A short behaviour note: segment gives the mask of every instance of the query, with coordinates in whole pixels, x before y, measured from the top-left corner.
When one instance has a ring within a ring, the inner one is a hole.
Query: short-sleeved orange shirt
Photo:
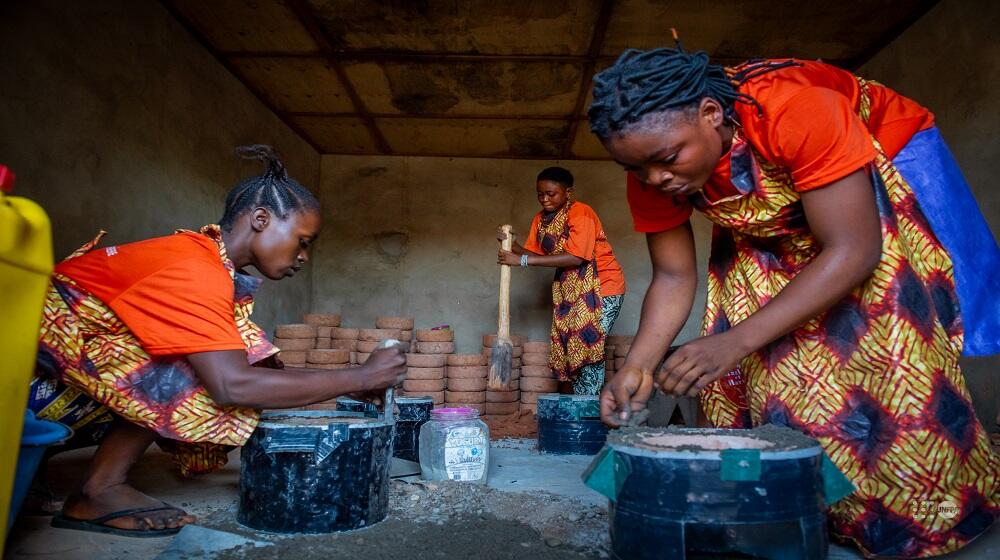
[[[873,160],[876,153],[869,136],[874,136],[889,157],[895,156],[915,133],[933,126],[933,115],[924,107],[884,86],[869,82],[868,93],[871,102],[870,115],[867,125],[858,115],[862,87],[851,73],[818,61],[797,61],[802,65],[775,70],[752,79],[740,86],[739,91],[753,97],[762,107],[764,116],[758,116],[756,106],[739,103],[735,105],[745,139],[769,162],[789,169],[796,190],[802,192],[826,186],[854,172]],[[640,181],[630,172],[627,177],[627,195],[636,231],[653,232],[669,230],[686,222],[692,213],[692,206],[685,197],[668,197],[654,189],[643,189]],[[739,193],[730,181],[730,157],[723,157],[702,192],[711,201]]]
[[[598,276],[601,283],[601,296],[623,295],[626,290],[624,275],[620,265],[615,257],[600,220],[595,211],[589,206],[580,202],[574,202],[570,209],[567,221],[571,232],[564,246],[566,252],[587,261],[596,257]],[[537,235],[543,213],[539,212],[533,220],[523,247],[528,250],[538,254],[544,254],[538,242]]]
[[[150,355],[182,355],[199,352],[246,349],[235,323],[234,310],[234,282],[222,263],[217,245],[213,240],[201,234],[187,232],[127,244],[97,249],[60,263],[54,271],[69,278],[106,304],[133,333]]]

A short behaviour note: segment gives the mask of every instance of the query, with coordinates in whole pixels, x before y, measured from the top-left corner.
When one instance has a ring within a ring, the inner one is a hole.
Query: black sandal
[[[138,514],[169,510],[183,511],[171,506],[160,506],[145,508],[133,508],[116,512],[90,520],[85,520],[73,518],[60,513],[55,515],[51,522],[51,527],[69,529],[129,537],[148,538],[165,537],[177,534],[182,527],[155,530],[153,529],[124,529],[107,525],[108,521]]]

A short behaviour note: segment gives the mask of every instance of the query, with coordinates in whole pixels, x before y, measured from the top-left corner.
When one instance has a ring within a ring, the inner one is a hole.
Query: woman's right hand
[[[613,379],[604,386],[600,396],[601,419],[610,426],[617,427],[627,423],[632,414],[646,408],[646,404],[653,392],[654,384],[651,372],[644,372],[638,367],[626,365],[614,375]]]
[[[368,359],[363,366],[366,371],[366,378],[368,390],[383,389],[401,384],[405,380],[406,374],[406,358],[400,346],[394,346],[377,350],[371,353]]]

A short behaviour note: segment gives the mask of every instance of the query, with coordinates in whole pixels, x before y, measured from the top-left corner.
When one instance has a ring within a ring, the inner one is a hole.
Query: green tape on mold
[[[760,451],[755,449],[725,449],[720,452],[722,462],[720,476],[721,480],[726,481],[757,481],[760,479],[761,471]]]
[[[592,398],[582,398],[571,395],[559,395],[557,407],[572,420],[580,420],[600,417],[599,400]]]
[[[605,445],[581,476],[585,484],[590,488],[605,496],[612,501],[616,501],[620,491],[631,471],[629,465],[611,448]]]
[[[836,502],[848,496],[854,492],[856,488],[850,480],[825,453],[822,454],[821,473],[823,484],[824,499],[827,505],[831,505]]]

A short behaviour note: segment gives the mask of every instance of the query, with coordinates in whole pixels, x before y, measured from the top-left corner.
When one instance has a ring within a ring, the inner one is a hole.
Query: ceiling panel
[[[585,54],[589,45],[600,3],[590,0],[431,0],[395,2],[344,0],[309,0],[334,49],[355,50],[436,52],[504,54]]]
[[[170,4],[219,51],[315,52],[318,47],[305,29],[283,2],[276,0],[170,0]]]
[[[228,68],[236,74],[265,104],[324,153],[367,154],[418,154],[465,157],[608,158],[583,119],[591,101],[591,76],[612,64],[624,49],[674,46],[669,29],[676,26],[687,49],[708,51],[715,63],[730,64],[758,56],[820,58],[845,68],[855,68],[926,12],[938,0],[842,0],[832,3],[767,0],[467,0],[160,0]]]
[[[591,133],[587,122],[581,122],[578,131],[571,148],[572,155],[579,158],[586,159],[610,159],[597,137]]]
[[[694,0],[622,0],[616,4],[602,52],[606,56],[617,56],[627,48],[645,49],[674,46],[670,28],[677,28],[686,50],[707,50],[713,57],[739,59],[762,57],[781,57],[820,58],[834,60],[850,60],[862,54],[866,48],[880,39],[887,30],[906,21],[913,11],[929,3],[923,0],[880,0],[825,2],[792,2],[777,0],[716,0],[709,2]]]
[[[362,119],[349,117],[295,116],[290,119],[306,135],[308,140],[323,153],[332,154],[372,154],[379,153],[373,139]]]
[[[324,58],[318,57],[298,57],[294,58],[234,58],[231,63],[239,74],[263,93],[280,112],[322,112],[345,113],[353,112],[354,108],[342,85]]]
[[[435,155],[463,153],[473,156],[549,158],[558,156],[568,131],[568,125],[557,121],[455,119],[451,120],[429,119],[379,119],[376,124],[383,133],[394,152],[421,155]]]
[[[381,61],[349,65],[344,68],[350,80],[364,92],[364,101],[370,111],[377,113],[421,114],[508,115],[544,115],[567,116],[573,112],[582,77],[582,65],[578,63],[540,62],[467,62],[438,63]]]

